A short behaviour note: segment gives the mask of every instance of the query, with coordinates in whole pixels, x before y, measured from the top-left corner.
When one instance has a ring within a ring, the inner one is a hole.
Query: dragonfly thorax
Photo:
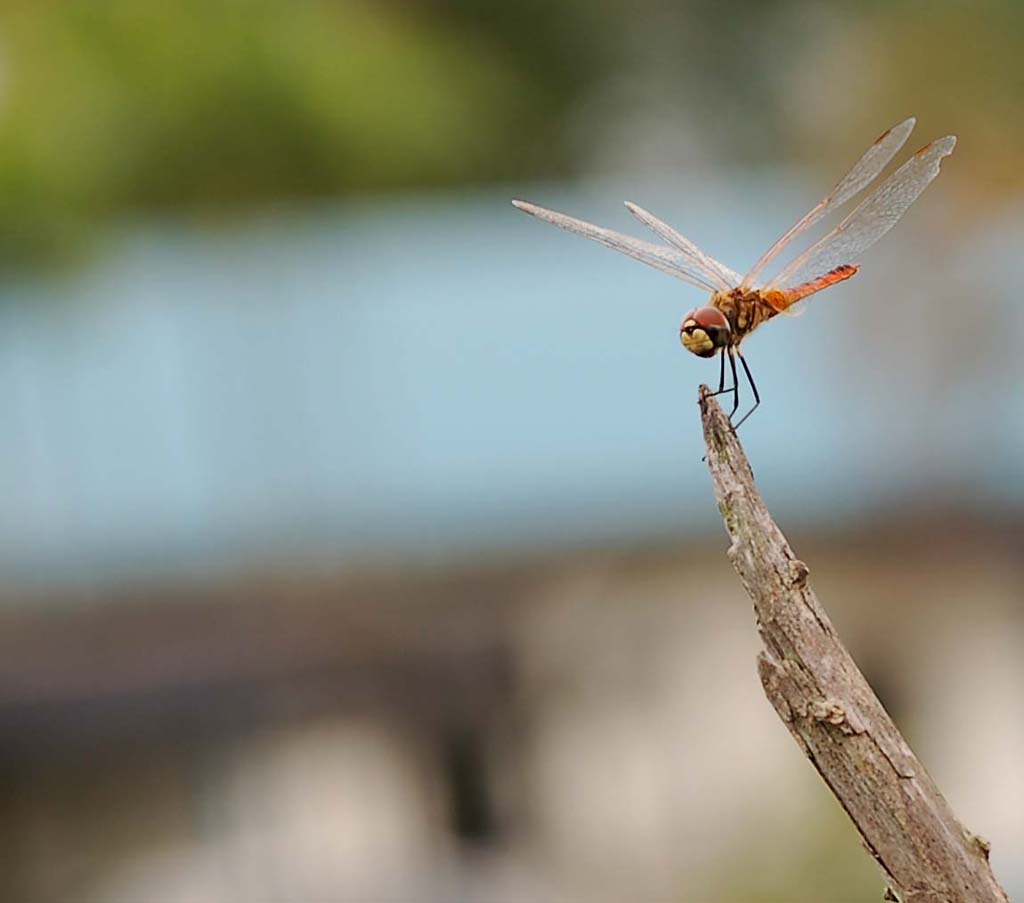
[[[764,322],[776,315],[778,311],[766,298],[760,290],[738,287],[729,291],[715,293],[711,299],[711,306],[722,314],[728,323],[731,331],[729,337],[731,344],[738,346],[742,340]]]
[[[684,316],[680,329],[680,341],[689,352],[702,357],[713,357],[716,352],[729,344],[731,331],[730,323],[721,310],[709,306],[692,310]]]

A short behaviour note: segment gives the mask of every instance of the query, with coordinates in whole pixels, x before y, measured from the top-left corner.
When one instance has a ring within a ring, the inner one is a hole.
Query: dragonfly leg
[[[729,416],[730,422],[735,414],[739,406],[740,397],[739,394],[739,383],[737,377],[736,365],[733,346],[728,346],[728,353],[732,376],[734,393],[734,404]]]
[[[710,393],[711,397],[735,391],[735,384],[727,389],[725,388],[726,368],[726,351],[723,349],[720,356],[721,357],[720,376],[719,387],[717,391]]]
[[[709,397],[713,397],[721,394],[736,393],[737,400],[730,415],[730,419],[735,412],[738,405],[738,386],[735,362],[732,356],[731,349],[723,349],[721,352],[721,363],[719,389],[717,391],[709,393]],[[733,381],[733,385],[726,389],[725,386],[725,369],[727,352],[731,366]],[[707,457],[705,454],[701,459],[702,463],[706,461]]]
[[[757,388],[745,359],[737,348],[736,354],[739,358],[753,393],[755,401],[753,407],[733,426],[736,431],[751,415],[756,410],[760,403],[760,397]]]

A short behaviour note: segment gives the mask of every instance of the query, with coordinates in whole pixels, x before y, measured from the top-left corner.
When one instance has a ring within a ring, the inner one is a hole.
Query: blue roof
[[[704,466],[695,399],[698,382],[715,382],[718,364],[687,355],[677,341],[680,315],[704,299],[700,292],[635,262],[524,216],[509,205],[510,190],[455,197],[436,196],[293,213],[221,231],[183,223],[127,228],[86,271],[7,287],[0,294],[0,476],[5,511],[0,521],[0,563],[11,584],[179,574],[309,555],[343,563],[375,558],[456,556],[514,548],[721,530]],[[930,258],[928,246],[945,206],[927,197],[868,259],[861,276],[819,297],[810,316],[768,323],[745,347],[765,402],[742,432],[763,491],[783,523],[864,517],[910,500],[940,496],[972,505],[1021,505],[1024,426],[1019,357],[1024,321],[1016,295],[1022,265],[1015,241],[958,242]],[[588,192],[519,187],[520,196],[639,234],[618,201],[630,195],[741,271],[813,199],[799,185],[766,176],[731,188],[707,182],[656,194],[634,186],[593,186]],[[926,270],[940,290],[920,288]],[[979,298],[955,297],[966,286]]]

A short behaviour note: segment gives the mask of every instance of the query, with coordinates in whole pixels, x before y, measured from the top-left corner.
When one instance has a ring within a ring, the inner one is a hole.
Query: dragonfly
[[[907,140],[917,121],[912,116],[882,134],[826,196],[777,240],[744,276],[716,260],[672,227],[632,202],[625,203],[628,211],[662,240],[662,244],[645,241],[517,199],[513,206],[541,220],[600,243],[712,294],[707,304],[687,312],[680,325],[680,340],[685,349],[702,358],[721,357],[718,395],[733,394],[730,420],[737,430],[759,406],[762,399],[740,346],[743,340],[765,322],[778,315],[796,313],[805,298],[856,275],[860,256],[894,226],[939,172],[941,160],[953,152],[956,136],[944,136],[922,147],[871,192],[831,230],[770,277],[764,275],[769,267],[796,239],[872,185]],[[755,403],[738,421],[733,421],[741,403],[736,361],[739,360]],[[731,374],[731,385],[726,387],[726,362]]]

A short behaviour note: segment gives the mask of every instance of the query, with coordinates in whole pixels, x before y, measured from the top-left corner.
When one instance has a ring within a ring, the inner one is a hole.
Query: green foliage
[[[567,175],[603,143],[633,151],[632,114],[645,128],[666,133],[723,161],[816,161],[831,154],[843,160],[868,136],[912,112],[934,128],[967,134],[994,196],[1019,186],[1021,64],[1024,8],[1007,0],[990,3],[983,17],[957,4],[932,4],[923,18],[919,2],[862,2],[823,13],[810,1],[696,0],[681,4],[637,0],[489,3],[482,0],[12,0],[0,6],[0,265],[30,263],[72,250],[109,218],[151,209],[219,213],[295,199]]]
[[[457,16],[353,2],[244,0],[82,0],[46,3],[37,1],[8,5],[0,15],[0,258],[26,261],[68,248],[83,226],[115,213],[140,209],[218,210],[274,200],[487,180],[523,170],[522,148],[537,141],[536,129],[556,112],[560,92],[546,92],[532,65],[537,55],[508,53],[492,32]]]

